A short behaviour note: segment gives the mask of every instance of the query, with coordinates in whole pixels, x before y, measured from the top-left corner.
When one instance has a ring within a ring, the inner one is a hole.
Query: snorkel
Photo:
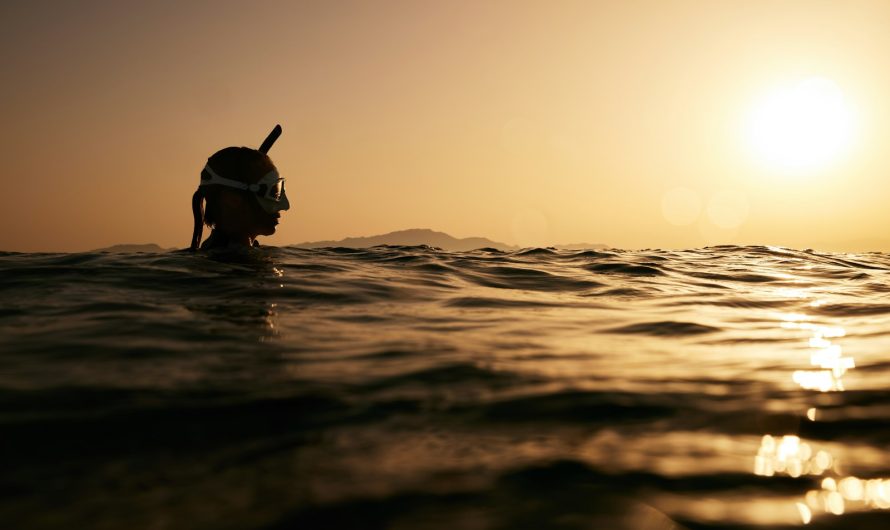
[[[277,124],[262,143],[258,150],[260,152],[264,154],[268,154],[268,151],[277,140],[281,134],[282,130],[281,126]]]
[[[284,179],[280,177],[269,161],[272,169],[251,185],[241,181],[223,177],[211,168],[209,162],[201,171],[201,182],[192,197],[192,209],[194,221],[193,235],[190,245],[190,250],[194,251],[198,249],[201,243],[205,218],[204,203],[206,198],[209,202],[207,188],[211,186],[220,186],[250,192],[255,198],[264,211],[270,214],[275,214],[280,211],[289,209],[289,202],[284,190]],[[265,156],[282,132],[281,125],[276,125],[262,143],[257,151]],[[240,149],[248,152],[253,151],[247,148],[226,148],[210,158],[212,159],[226,151]],[[208,201],[208,213],[210,207]]]

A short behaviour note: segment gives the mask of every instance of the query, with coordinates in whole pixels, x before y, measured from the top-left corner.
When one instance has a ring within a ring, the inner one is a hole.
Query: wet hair
[[[257,150],[246,147],[227,147],[213,154],[208,160],[207,164],[219,175],[225,178],[236,180],[250,184],[255,182],[268,172],[276,169],[268,155]],[[220,186],[205,186],[197,188],[192,198],[192,209],[194,221],[194,226],[190,249],[197,250],[200,245],[204,224],[213,229],[219,219],[219,204],[217,198],[220,191]],[[207,171],[202,169],[201,174],[201,181],[207,180],[211,178]],[[231,189],[234,193],[239,190]]]

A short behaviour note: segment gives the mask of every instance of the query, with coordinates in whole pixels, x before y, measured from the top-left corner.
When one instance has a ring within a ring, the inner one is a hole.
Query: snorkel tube
[[[194,225],[193,234],[189,250],[194,251],[198,250],[201,241],[203,230],[204,207],[203,207],[204,193],[200,185],[193,195],[192,200],[192,209],[194,221]],[[280,125],[276,125],[259,147],[258,151],[264,154],[266,154],[282,133],[282,129]]]
[[[263,154],[267,154],[269,150],[276,141],[281,134],[282,133],[282,129],[280,125],[276,125],[266,138],[262,143],[258,150]]]

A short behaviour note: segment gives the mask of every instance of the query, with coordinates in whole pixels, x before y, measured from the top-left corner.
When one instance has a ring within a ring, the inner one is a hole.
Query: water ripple
[[[0,492],[0,512],[9,528],[595,528],[793,528],[811,516],[813,527],[883,529],[890,504],[875,493],[890,478],[889,305],[890,255],[837,254],[763,246],[724,246],[685,250],[553,249],[446,251],[426,246],[306,249],[265,247],[249,253],[32,254],[0,252]]]

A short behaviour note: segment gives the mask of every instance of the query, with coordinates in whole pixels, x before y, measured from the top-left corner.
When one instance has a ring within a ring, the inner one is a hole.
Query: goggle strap
[[[206,186],[216,184],[218,184],[245,190],[258,191],[262,184],[253,184],[249,185],[245,183],[223,177],[217,174],[209,165],[205,165],[204,169],[211,177],[210,181],[205,181],[202,178],[201,186]],[[268,173],[261,178],[260,182],[272,174],[276,175],[276,181],[284,181],[285,179],[277,175],[277,171],[273,170]]]
[[[212,178],[208,181],[202,181],[200,185],[203,186],[207,186],[217,184],[244,190],[256,191],[255,189],[251,189],[256,185],[249,185],[245,183],[231,179],[228,179],[217,174],[208,164],[204,169]]]

